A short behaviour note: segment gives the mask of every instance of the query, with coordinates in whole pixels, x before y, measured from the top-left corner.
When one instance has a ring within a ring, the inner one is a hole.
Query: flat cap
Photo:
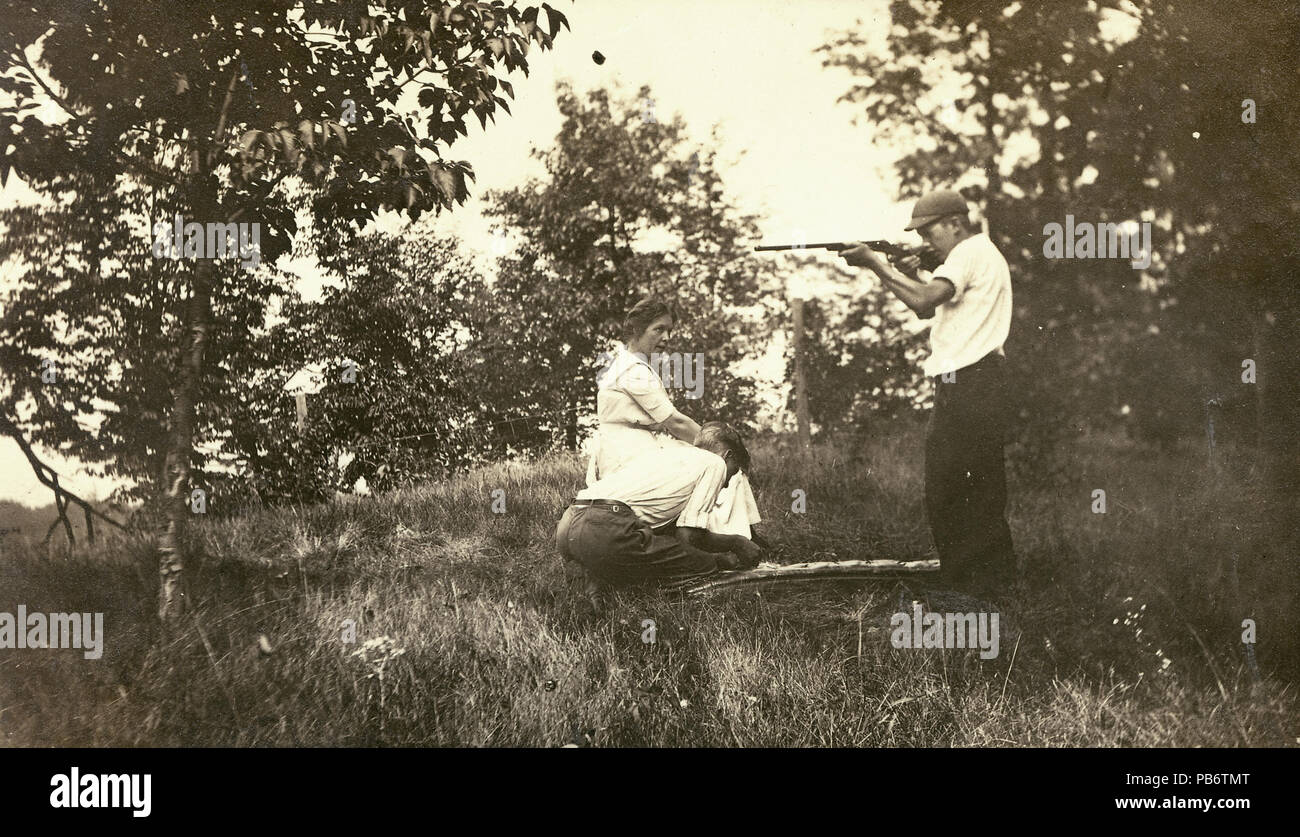
[[[953,215],[967,216],[968,206],[964,198],[954,190],[940,190],[923,195],[914,205],[910,223],[903,229],[913,230],[946,216]]]

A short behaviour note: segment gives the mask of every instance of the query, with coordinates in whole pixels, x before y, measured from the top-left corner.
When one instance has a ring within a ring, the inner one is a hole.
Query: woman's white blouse
[[[627,462],[647,450],[692,445],[667,433],[651,429],[672,416],[676,411],[660,378],[645,359],[620,346],[613,355],[607,367],[598,375],[597,414],[599,425],[587,471],[586,484],[590,486],[600,479],[616,472]],[[746,473],[736,474],[719,493],[707,527],[711,532],[751,537],[751,527],[762,521]]]
[[[588,486],[601,477],[615,472],[628,460],[649,449],[690,444],[652,428],[670,418],[676,411],[661,380],[645,359],[621,346],[613,354],[607,367],[598,375],[597,414],[599,427],[587,475]]]

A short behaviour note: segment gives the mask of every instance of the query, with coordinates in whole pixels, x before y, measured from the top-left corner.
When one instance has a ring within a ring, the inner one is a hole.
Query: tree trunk
[[[806,450],[810,445],[810,426],[804,363],[804,334],[803,313],[804,299],[795,297],[792,301],[793,313],[793,332],[795,367],[795,386],[797,429],[800,446]]]
[[[913,561],[901,561],[890,559],[869,559],[832,562],[814,562],[763,567],[732,573],[718,575],[696,583],[687,589],[688,593],[697,595],[718,589],[761,582],[822,580],[829,581],[852,579],[906,578],[935,574],[939,569],[938,559],[924,559]]]
[[[614,208],[611,204],[607,209],[609,217],[610,259],[611,264],[614,270],[618,269],[620,265],[620,261],[617,246],[617,240],[616,213]]]
[[[565,427],[565,441],[566,449],[570,451],[574,451],[578,450],[578,415],[577,408],[570,397],[566,406]]]
[[[210,260],[199,260],[196,264],[190,297],[186,306],[186,345],[182,355],[179,382],[175,391],[171,423],[172,435],[165,468],[167,484],[165,527],[161,535],[159,565],[160,581],[158,615],[165,631],[176,629],[187,608],[185,569],[186,563],[186,531],[190,513],[190,480],[194,441],[195,411],[211,324],[211,294],[214,266]]]
[[[987,187],[981,219],[982,230],[986,235],[1001,226],[994,221],[1000,210],[1000,204],[1002,189],[1002,178],[999,167],[1000,159],[995,153],[990,159],[986,167]],[[986,67],[986,74],[980,88],[980,97],[984,105],[983,126],[986,139],[991,149],[999,149],[1004,143],[1000,142],[995,132],[995,127],[999,121],[993,99],[994,92],[993,88],[994,80],[991,76],[991,70]]]

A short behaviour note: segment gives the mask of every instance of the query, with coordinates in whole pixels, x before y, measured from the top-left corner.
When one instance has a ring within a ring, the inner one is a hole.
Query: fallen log
[[[775,566],[760,566],[750,570],[719,574],[689,588],[687,592],[691,594],[700,594],[723,588],[760,582],[822,580],[885,579],[915,576],[939,571],[939,562],[936,558],[905,562],[889,559],[874,559],[803,563]]]

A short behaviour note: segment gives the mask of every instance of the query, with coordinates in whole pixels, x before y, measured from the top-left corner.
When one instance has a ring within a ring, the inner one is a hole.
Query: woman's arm
[[[692,445],[700,430],[699,424],[683,414],[674,407],[661,379],[655,375],[645,362],[633,363],[618,379],[620,389],[651,422],[640,425],[651,430],[665,432]],[[655,421],[659,416],[664,416],[663,420]]]
[[[693,444],[700,430],[700,425],[680,412],[675,410],[672,416],[654,427],[657,429],[662,430],[683,441]]]

